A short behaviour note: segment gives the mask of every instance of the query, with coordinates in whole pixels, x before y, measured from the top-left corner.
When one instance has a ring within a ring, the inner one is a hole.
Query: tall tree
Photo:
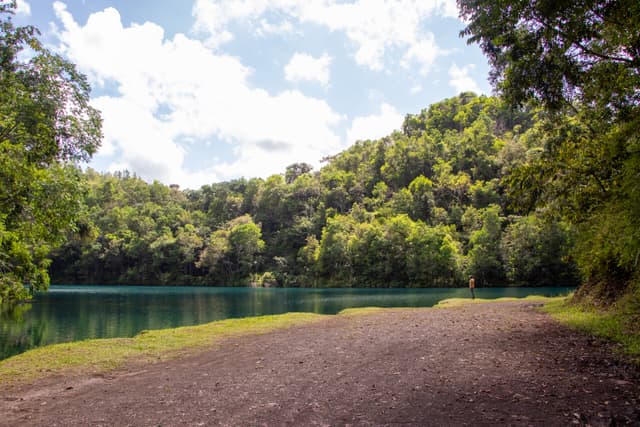
[[[519,218],[507,227],[500,243],[507,277],[512,284],[528,286],[532,283],[542,286],[550,286],[568,283],[575,283],[577,273],[574,263],[566,256],[570,245],[571,232],[564,223],[556,222],[547,222],[533,215]]]
[[[252,218],[248,215],[244,215],[228,222],[220,229],[211,234],[197,264],[201,268],[206,268],[214,280],[222,280],[222,284],[240,284],[247,283],[251,274],[256,272],[256,268],[259,263],[259,255],[264,249],[265,243],[262,239],[262,233],[260,225],[254,223]]]
[[[304,163],[295,163],[287,166],[285,174],[285,180],[287,184],[292,184],[298,177],[308,173],[312,171],[313,167],[309,164],[302,162]]]
[[[90,88],[84,76],[77,72],[74,65],[44,48],[38,39],[39,32],[34,26],[14,27],[12,20],[16,7],[16,1],[0,3],[0,301],[24,298],[29,294],[28,289],[45,289],[49,282],[47,256],[50,248],[60,242],[64,231],[74,226],[75,214],[78,210],[81,186],[76,164],[88,160],[101,143],[101,119],[98,111],[89,105]]]
[[[481,45],[492,66],[491,78],[499,92],[515,106],[532,101],[545,108],[535,131],[543,143],[543,151],[517,171],[510,180],[513,194],[523,199],[525,207],[544,206],[549,211],[561,214],[577,227],[577,259],[583,272],[590,281],[600,281],[607,287],[630,282],[630,278],[639,274],[640,240],[640,197],[636,180],[640,172],[640,3],[636,0],[587,0],[583,1],[529,0],[458,0],[462,16],[470,23],[462,33]]]
[[[500,252],[500,241],[501,227],[500,208],[496,205],[492,205],[482,210],[481,215],[482,227],[470,235],[470,249],[468,255],[469,273],[475,276],[483,286],[496,286],[503,285],[505,282],[503,267],[503,263]]]
[[[581,1],[561,0],[458,0],[462,17],[470,23],[462,32],[473,43],[479,43],[492,64],[491,78],[494,84],[508,99],[519,103],[535,98],[549,108],[558,109],[578,102],[583,105],[626,116],[637,105],[640,98],[640,5],[636,0],[585,0]]]

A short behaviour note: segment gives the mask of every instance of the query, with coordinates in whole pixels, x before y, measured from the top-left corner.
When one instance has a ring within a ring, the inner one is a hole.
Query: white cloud
[[[458,93],[467,91],[471,91],[480,94],[481,90],[477,84],[469,74],[476,66],[473,64],[468,64],[460,68],[453,62],[448,73],[450,78],[449,85],[455,88]]]
[[[22,14],[28,16],[32,15],[31,14],[31,7],[29,3],[25,0],[17,0],[17,4],[16,13],[18,14]]]
[[[257,31],[258,36],[279,35],[289,34],[294,32],[294,27],[292,23],[287,20],[277,23],[272,23],[265,19],[260,20],[260,25]]]
[[[216,47],[230,40],[234,37],[227,29],[229,22],[239,22],[252,23],[268,12],[273,12],[283,15],[300,24],[313,24],[321,26],[333,32],[342,32],[355,47],[354,58],[358,64],[377,71],[385,69],[386,54],[395,49],[403,51],[402,64],[406,66],[411,63],[417,63],[423,73],[427,72],[435,57],[442,53],[436,46],[433,34],[423,30],[425,20],[435,15],[456,18],[458,13],[455,0],[359,0],[349,3],[336,0],[197,0],[193,8],[193,14],[196,19],[194,30],[208,35],[208,45]]]
[[[211,47],[216,47],[233,39],[233,35],[226,29],[227,23],[232,20],[238,18],[253,15],[248,11],[239,12],[234,13],[233,2],[229,3],[221,3],[205,0],[197,0],[193,6],[192,13],[196,20],[193,27],[196,32],[208,33],[209,37],[206,43]]]
[[[291,82],[304,81],[316,81],[326,88],[329,82],[330,67],[332,60],[330,56],[325,53],[319,58],[315,58],[310,55],[302,53],[295,53],[287,64],[284,69],[286,79]]]
[[[359,0],[353,3],[323,2],[305,2],[300,14],[301,20],[325,26],[332,31],[343,31],[356,46],[355,60],[360,65],[379,71],[384,69],[385,54],[393,48],[405,49],[407,61],[415,60],[422,66],[422,56],[411,52],[419,49],[421,45],[433,39],[433,35],[422,30],[422,21],[433,15],[445,15],[451,13],[445,2],[433,1],[402,0],[394,2],[382,0]]]
[[[54,9],[63,26],[57,35],[60,41],[59,50],[71,59],[91,80],[94,85],[117,86],[117,93],[95,99],[94,103],[103,113],[105,142],[95,159],[111,162],[111,169],[125,167],[146,179],[155,179],[192,188],[210,182],[242,176],[262,176],[282,172],[287,165],[302,160],[312,163],[340,149],[343,143],[334,129],[343,120],[325,101],[305,96],[297,91],[287,91],[273,95],[248,83],[251,71],[236,58],[213,52],[200,42],[179,34],[172,39],[166,39],[162,28],[152,23],[123,26],[118,11],[112,8],[91,15],[84,26],[78,25],[63,3],[55,2]],[[194,155],[211,159],[210,163],[195,172],[185,166],[187,157]],[[229,159],[211,150],[224,144],[237,157]]]
[[[410,88],[410,92],[411,94],[415,94],[419,93],[423,90],[423,86],[419,84],[416,84]]]
[[[400,127],[404,119],[403,115],[396,111],[394,107],[383,102],[380,109],[380,113],[362,117],[358,117],[353,120],[350,128],[347,133],[347,138],[349,145],[359,140],[377,139],[388,135]]]
[[[432,34],[428,34],[425,38],[415,43],[408,49],[403,58],[401,64],[406,68],[410,68],[412,63],[417,63],[420,67],[420,74],[424,75],[428,74],[433,64],[438,56],[447,53],[438,47]]]

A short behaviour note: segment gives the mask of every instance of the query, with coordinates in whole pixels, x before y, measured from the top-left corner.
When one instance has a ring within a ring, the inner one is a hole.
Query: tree
[[[287,184],[291,184],[299,177],[312,171],[313,167],[306,163],[295,163],[287,166],[285,174],[285,180]]]
[[[348,249],[349,236],[353,234],[353,229],[355,225],[353,219],[348,216],[338,215],[328,219],[327,223],[322,232],[322,236],[316,258],[318,263],[317,268],[319,275],[324,278],[329,279],[338,286],[344,283],[350,283],[353,277]]]
[[[182,256],[182,260],[184,267],[184,274],[190,275],[193,274],[193,268],[195,265],[198,253],[201,249],[203,245],[203,239],[199,235],[193,224],[187,224],[183,227],[180,227],[176,236],[177,243]]]
[[[88,160],[101,144],[101,120],[98,111],[89,105],[89,86],[84,76],[77,72],[74,65],[44,48],[38,39],[39,32],[34,26],[15,27],[11,19],[17,6],[15,1],[0,3],[0,187],[3,191],[0,195],[0,301],[19,299],[29,296],[23,285],[32,290],[46,289],[49,282],[47,257],[50,249],[61,242],[65,230],[73,228],[75,215],[79,208],[78,200],[82,190],[81,182],[76,166],[78,162]]]
[[[615,115],[625,116],[632,112],[640,97],[637,90],[640,86],[640,4],[635,0],[588,0],[577,2],[572,1],[538,0],[529,1],[513,0],[498,2],[491,0],[458,0],[461,15],[469,24],[461,33],[469,38],[470,43],[479,43],[492,65],[491,80],[510,101],[521,103],[534,98],[550,109],[564,108],[576,103],[609,112]]]
[[[501,225],[500,208],[496,205],[492,205],[482,210],[482,227],[478,230],[472,233],[470,237],[470,249],[468,255],[468,260],[469,264],[468,273],[472,274],[481,282],[482,286],[497,286],[505,284],[505,279],[500,250]]]
[[[264,249],[265,243],[262,239],[261,227],[253,222],[252,218],[248,215],[244,215],[228,222],[220,229],[213,232],[209,238],[197,264],[197,268],[207,268],[210,276],[222,284],[233,283],[244,283],[248,281],[251,274],[255,273],[255,269],[258,264],[258,256]]]
[[[439,226],[431,227],[419,222],[413,228],[407,242],[407,270],[410,280],[410,287],[451,287],[461,283],[459,263],[459,246],[453,237],[451,227]]]
[[[196,265],[199,268],[205,268],[212,272],[218,272],[225,268],[225,275],[230,276],[229,265],[224,265],[224,261],[230,251],[229,236],[229,231],[226,229],[220,229],[212,233],[209,237]]]
[[[255,214],[256,220],[261,223],[265,232],[270,234],[275,232],[280,229],[287,218],[286,205],[284,202],[288,197],[288,188],[282,176],[280,175],[271,175],[265,182],[256,196],[255,204],[256,204]]]
[[[314,235],[309,235],[306,240],[306,245],[304,246],[298,251],[297,260],[302,270],[305,281],[315,284],[315,271],[317,263],[317,258],[319,246],[319,243],[317,239]]]
[[[572,286],[579,282],[575,264],[569,259],[568,254],[571,243],[571,234],[566,224],[546,221],[532,215],[518,219],[507,227],[500,243],[507,277],[514,285],[535,286],[551,286],[560,284]]]
[[[640,200],[637,183],[640,166],[640,3],[635,0],[589,0],[577,2],[544,0],[524,1],[459,0],[461,15],[470,23],[462,33],[481,45],[492,66],[491,78],[502,95],[515,106],[534,101],[545,109],[539,115],[539,124],[533,130],[543,142],[541,154],[517,169],[509,180],[512,193],[521,200],[520,206],[527,210],[539,206],[552,213],[560,214],[577,229],[577,261],[589,281],[601,281],[608,287],[630,282],[640,269],[637,262],[640,251]]]
[[[422,175],[420,175],[409,184],[408,189],[412,195],[413,203],[411,217],[415,220],[421,220],[427,222],[431,218],[431,214],[434,207],[433,186],[433,182]]]
[[[258,263],[257,257],[264,249],[265,243],[262,239],[262,234],[260,226],[254,223],[249,217],[247,221],[233,226],[230,231],[229,238],[230,249],[234,259],[234,264],[237,265],[237,275],[244,279],[253,273]]]

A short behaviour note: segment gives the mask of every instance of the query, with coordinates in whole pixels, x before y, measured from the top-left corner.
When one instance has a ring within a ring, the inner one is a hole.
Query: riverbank
[[[255,316],[236,319],[227,319],[193,326],[143,331],[131,338],[90,339],[50,345],[37,348],[4,360],[0,360],[0,385],[24,382],[56,375],[103,374],[131,361],[153,363],[181,356],[215,344],[226,338],[265,333],[275,330],[303,324],[329,317],[321,314],[292,312],[280,315]],[[538,296],[529,296],[523,299],[508,297],[486,300],[487,299],[450,298],[439,302],[435,307],[441,308],[481,302],[535,301],[547,303],[564,300],[562,297],[549,298]],[[338,315],[352,315],[382,310],[379,307],[343,309]]]
[[[5,360],[0,360],[0,385],[19,383],[60,375],[102,374],[133,361],[140,363],[155,363],[179,357],[214,345],[227,338],[261,334],[319,320],[324,316],[311,313],[289,313],[284,315],[263,316],[224,320],[201,325],[168,329],[145,331],[131,338],[96,339],[51,345],[34,349]]]
[[[325,424],[385,425],[399,423],[405,425],[569,425],[573,423],[586,425],[637,424],[640,420],[640,391],[638,369],[624,362],[607,344],[560,325],[538,309],[539,301],[514,301],[436,309],[397,309],[371,310],[352,315],[322,316],[312,321],[263,334],[228,337],[205,350],[157,363],[129,363],[106,374],[61,375],[4,388],[0,395],[0,412],[6,415],[0,425],[124,425],[263,425],[302,425]]]
[[[470,292],[464,288],[376,289],[312,288],[145,287],[109,286],[77,286],[55,285],[47,293],[39,293],[32,304],[23,304],[0,308],[0,361],[7,358],[44,345],[93,339],[132,337],[145,330],[168,329],[202,324],[232,318],[254,317],[295,312],[304,312],[322,314],[336,314],[345,309],[356,307],[430,307],[447,298],[468,297]],[[478,298],[525,297],[532,294],[549,296],[566,295],[572,288],[537,288],[485,288],[477,290]]]

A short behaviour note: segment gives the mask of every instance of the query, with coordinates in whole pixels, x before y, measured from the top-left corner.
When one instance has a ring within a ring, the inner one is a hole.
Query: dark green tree
[[[285,174],[285,180],[287,184],[291,184],[299,177],[312,171],[313,167],[306,163],[294,163],[294,164],[287,166]]]
[[[507,277],[512,284],[522,286],[552,286],[562,284],[574,284],[578,279],[576,264],[568,257],[572,242],[570,229],[567,225],[556,221],[546,221],[534,215],[518,218],[518,219],[507,227],[504,233],[500,244]]]
[[[470,249],[468,255],[468,273],[474,275],[481,286],[501,286],[506,283],[502,258],[500,250],[501,225],[500,208],[496,205],[492,205],[482,210],[481,217],[482,227],[471,234],[470,239]]]
[[[626,117],[637,105],[640,82],[640,4],[634,0],[601,0],[571,1],[537,0],[530,1],[512,0],[498,2],[489,0],[458,0],[461,16],[470,23],[461,33],[469,38],[469,43],[479,43],[492,65],[491,80],[508,100],[521,103],[534,98],[550,109],[560,109],[576,104],[605,111],[614,116]]]
[[[51,248],[61,243],[65,230],[73,228],[82,188],[76,163],[88,160],[101,144],[101,120],[98,111],[89,105],[89,86],[84,76],[77,72],[74,65],[44,48],[38,39],[39,32],[34,26],[14,27],[12,19],[16,6],[16,1],[0,3],[0,301],[24,298],[29,295],[25,285],[31,290],[46,289],[49,283],[48,268],[48,255]]]
[[[515,106],[534,101],[545,109],[538,116],[538,125],[531,130],[542,143],[540,153],[515,171],[509,180],[513,194],[525,210],[540,206],[551,212],[560,214],[574,225],[577,231],[577,261],[589,282],[601,281],[607,287],[619,287],[621,283],[632,283],[639,270],[640,238],[640,201],[637,178],[640,173],[640,3],[635,0],[554,1],[550,0],[520,1],[458,0],[462,15],[470,23],[462,33],[481,45],[492,66],[491,77],[498,91]],[[609,295],[619,295],[619,290],[610,289]]]
[[[221,228],[210,235],[204,249],[201,253],[197,266],[206,269],[210,277],[218,282],[212,284],[220,285],[229,284],[247,284],[252,273],[255,273],[259,263],[259,255],[264,249],[265,243],[262,239],[262,234],[260,226],[254,223],[249,214],[230,221]]]

